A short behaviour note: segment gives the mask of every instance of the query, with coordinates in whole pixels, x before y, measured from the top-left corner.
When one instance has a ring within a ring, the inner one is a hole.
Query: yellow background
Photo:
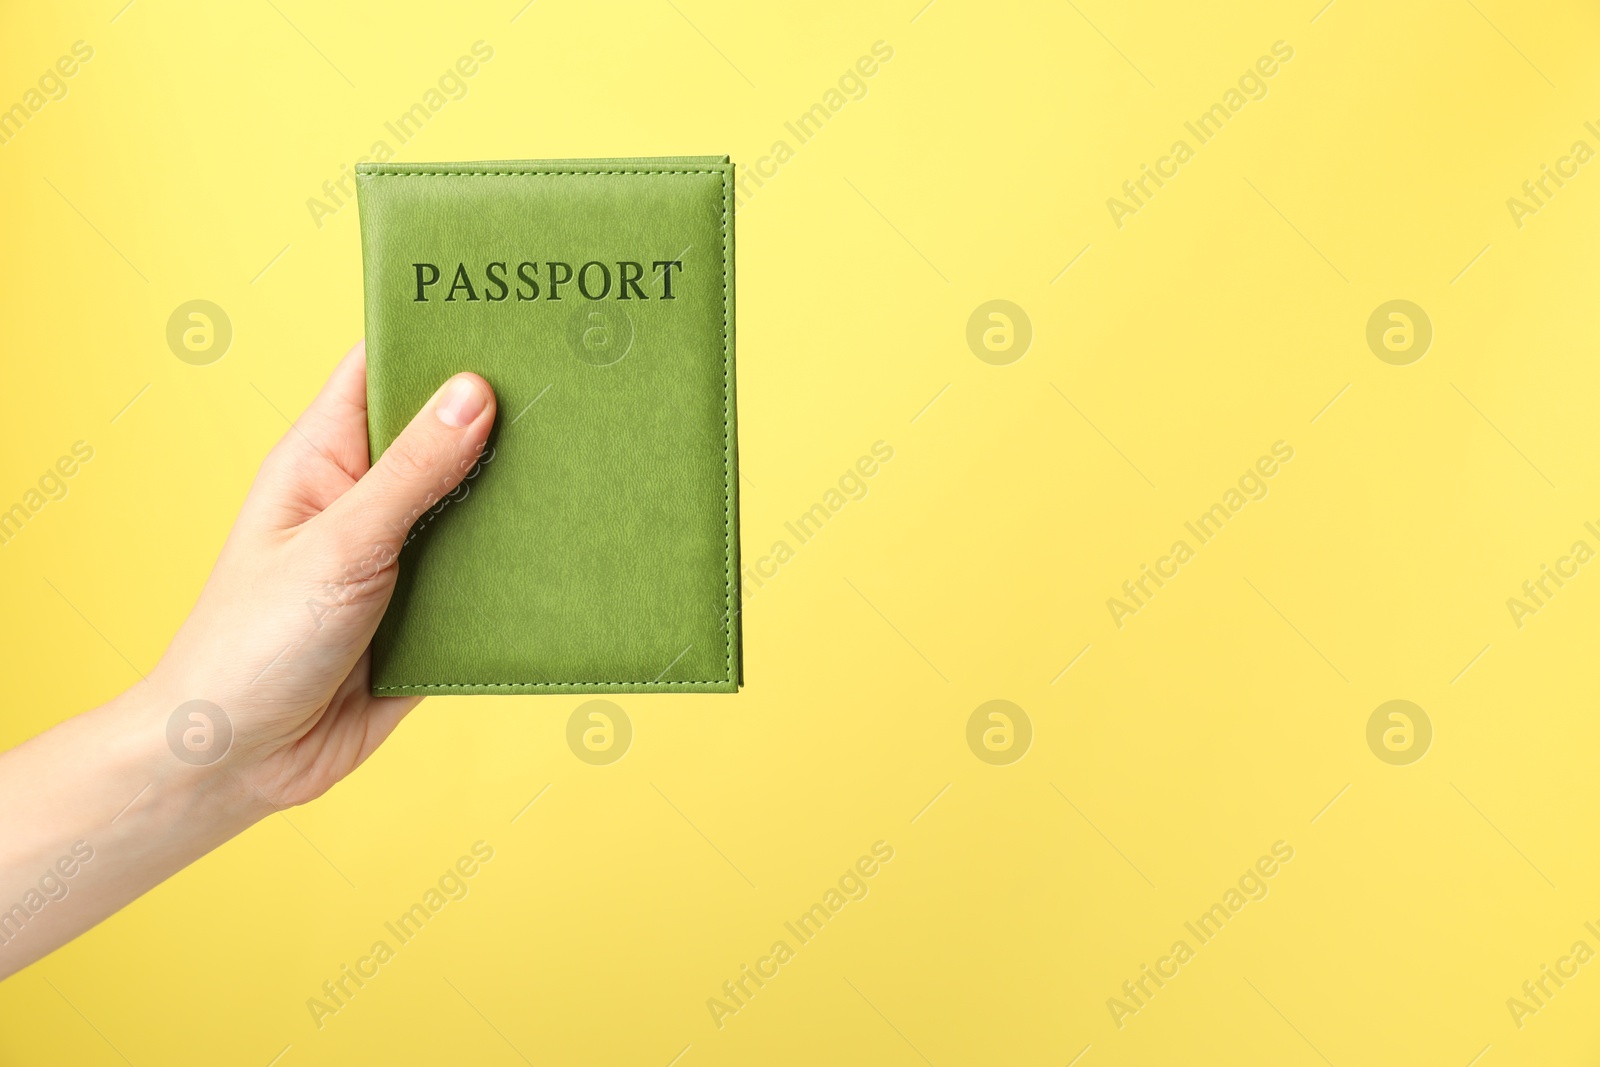
[[[78,39],[95,55],[0,153],[6,227],[0,282],[7,336],[0,500],[8,506],[80,438],[96,456],[0,553],[0,654],[10,695],[0,741],[8,746],[112,695],[154,664],[199,590],[259,460],[362,330],[358,223],[353,205],[315,224],[306,205],[480,39],[495,55],[397,156],[404,161],[727,152],[750,163],[784,138],[795,153],[738,213],[739,387],[745,553],[754,560],[880,439],[895,459],[749,602],[745,688],[739,696],[625,696],[633,749],[610,767],[580,763],[564,742],[576,698],[431,698],[369,764],[319,803],[270,819],[0,989],[0,1061],[22,1064],[674,1063],[1501,1064],[1591,1063],[1599,1052],[1600,963],[1591,963],[1519,1029],[1505,1003],[1600,921],[1595,636],[1600,564],[1591,564],[1518,629],[1505,602],[1600,520],[1594,416],[1600,163],[1590,163],[1519,229],[1505,203],[1600,120],[1593,5],[1477,1],[1188,4],[889,2],[781,6],[688,1],[339,5],[106,2],[11,7],[0,40],[0,101],[15,101]],[[479,839],[496,857],[345,1009],[317,1029],[305,1004]],[[879,839],[896,858],[738,1014],[715,1027],[706,1004]],[[1105,603],[1281,439],[1295,458],[1121,630]],[[1295,859],[1120,1030],[1106,1005],[1280,839]],[[1433,722],[1432,750],[1408,767],[1382,763],[1365,741],[1370,713],[1388,699],[1414,700]],[[190,367],[166,347],[167,316],[196,297],[224,307],[236,337],[219,363]],[[1391,298],[1425,308],[1436,336],[1420,362],[1391,367],[1366,346],[1367,317]],[[1019,362],[993,367],[967,348],[967,318],[991,298],[1025,308],[1035,340]],[[967,748],[967,718],[991,698],[1023,707],[1035,736],[1020,762],[992,767]],[[1281,39],[1295,54],[1208,145],[1183,130]],[[895,54],[808,144],[784,130],[880,39]],[[1181,137],[1196,156],[1120,229],[1105,202]]]

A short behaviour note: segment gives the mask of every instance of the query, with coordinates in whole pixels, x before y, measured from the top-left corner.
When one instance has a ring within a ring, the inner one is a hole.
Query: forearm
[[[88,929],[271,811],[227,769],[228,760],[201,767],[180,759],[168,745],[167,719],[182,700],[173,700],[158,681],[144,681],[101,707],[71,719],[0,756],[0,978],[6,977]]]

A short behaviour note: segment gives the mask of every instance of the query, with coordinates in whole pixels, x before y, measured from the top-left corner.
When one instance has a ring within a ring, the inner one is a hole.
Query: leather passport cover
[[[375,461],[446,378],[465,369],[481,374],[496,390],[499,414],[487,450],[465,482],[417,520],[399,557],[397,589],[373,643],[373,692],[380,694],[735,692],[742,682],[734,364],[733,169],[725,156],[439,164],[366,163],[356,168],[364,268],[370,447]]]

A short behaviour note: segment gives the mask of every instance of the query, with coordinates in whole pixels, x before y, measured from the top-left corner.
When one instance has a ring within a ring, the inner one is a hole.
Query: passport
[[[727,157],[685,157],[456,163],[367,163],[357,167],[367,345],[369,444],[375,462],[442,382],[464,369],[485,377],[497,393],[498,415],[484,455],[458,488],[418,518],[399,556],[395,594],[373,640],[372,691],[384,695],[652,692],[736,692],[742,683],[734,310],[734,173]]]

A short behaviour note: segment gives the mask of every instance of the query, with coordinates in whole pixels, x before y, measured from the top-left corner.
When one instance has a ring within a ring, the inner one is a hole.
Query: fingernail
[[[454,428],[463,428],[470,424],[486,407],[486,399],[482,389],[473,378],[459,375],[443,388],[440,400],[436,407],[436,413],[441,422]]]

